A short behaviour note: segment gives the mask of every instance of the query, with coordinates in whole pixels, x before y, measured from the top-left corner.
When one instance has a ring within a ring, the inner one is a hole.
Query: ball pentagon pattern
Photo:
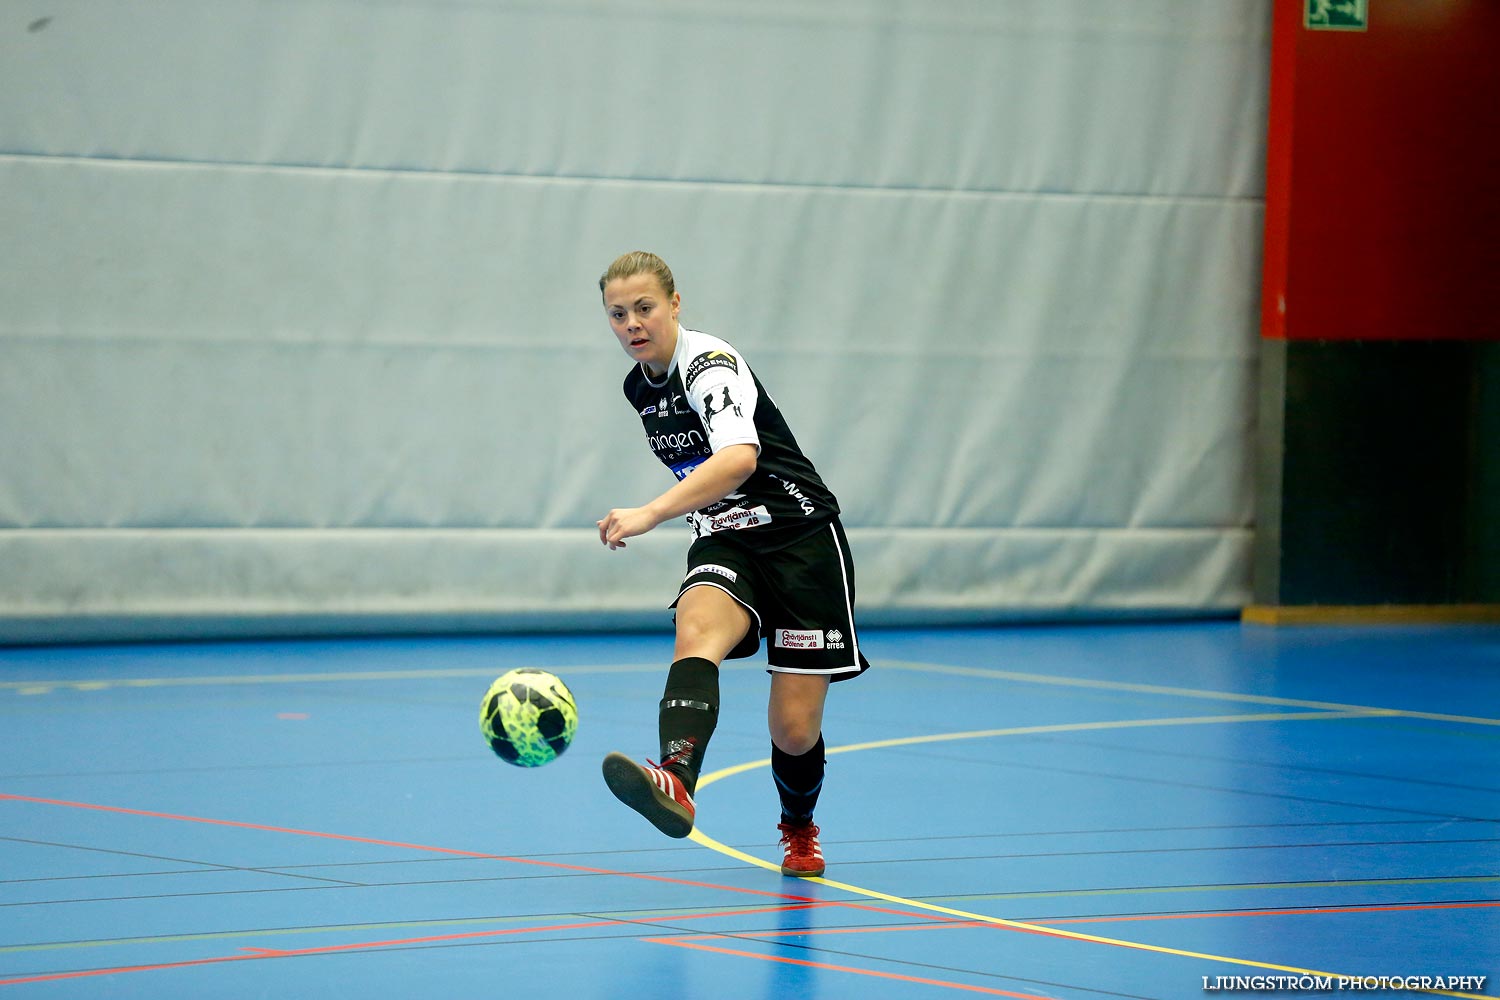
[[[549,672],[534,668],[516,668],[498,677],[490,686],[481,703],[479,720],[481,732],[493,752],[503,761],[521,767],[538,767],[551,762],[567,749],[576,734],[578,719],[575,698],[562,680]]]

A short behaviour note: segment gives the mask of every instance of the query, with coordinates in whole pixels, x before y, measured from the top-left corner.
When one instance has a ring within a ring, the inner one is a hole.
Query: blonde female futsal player
[[[824,777],[823,711],[829,683],[858,676],[869,665],[859,648],[853,615],[854,571],[835,499],[798,445],[777,407],[739,352],[724,340],[679,326],[680,299],[669,267],[654,254],[633,251],[614,260],[599,282],[608,323],[634,365],[624,382],[624,394],[639,415],[651,450],[676,476],[678,483],[643,506],[611,509],[598,523],[600,541],[613,550],[670,519],[686,516],[695,533],[675,607],[675,649],[659,708],[660,763],[642,767],[618,752],[605,756],[602,773],[613,794],[671,837],[687,837],[695,823],[693,793],[719,709],[719,662],[755,654],[764,635],[771,678],[768,713],[773,777],[780,799],[784,875],[819,876],[825,866],[812,817]]]

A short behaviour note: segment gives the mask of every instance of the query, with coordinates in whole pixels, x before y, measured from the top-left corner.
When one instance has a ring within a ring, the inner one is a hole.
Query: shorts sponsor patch
[[[786,649],[802,649],[807,650],[824,648],[824,634],[822,630],[776,629],[773,636],[774,647]]]
[[[732,582],[737,580],[737,573],[729,568],[718,564],[701,564],[690,569],[687,575],[689,578],[701,573],[708,573],[721,576]]]
[[[774,647],[785,649],[812,650],[841,650],[846,648],[845,637],[840,629],[775,629],[772,639]]]

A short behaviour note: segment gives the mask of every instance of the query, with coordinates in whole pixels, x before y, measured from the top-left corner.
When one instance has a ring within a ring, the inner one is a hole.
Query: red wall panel
[[[1303,0],[1274,0],[1261,333],[1272,338],[1346,340],[1500,339],[1500,4],[1500,0],[1371,0],[1366,31],[1319,31],[1303,27]]]

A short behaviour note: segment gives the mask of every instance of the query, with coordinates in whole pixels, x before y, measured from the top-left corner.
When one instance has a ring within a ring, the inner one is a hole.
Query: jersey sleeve
[[[699,353],[688,364],[683,381],[689,405],[700,417],[708,433],[709,446],[714,453],[734,444],[751,444],[760,450],[760,441],[754,421],[758,395],[754,379],[746,363],[731,349],[720,348]]]

